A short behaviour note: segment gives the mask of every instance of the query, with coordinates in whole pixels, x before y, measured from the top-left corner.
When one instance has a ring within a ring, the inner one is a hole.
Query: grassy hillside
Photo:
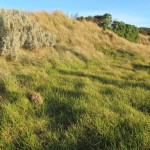
[[[58,11],[52,14],[45,12],[28,13],[31,21],[38,21],[43,28],[51,33],[56,34],[57,38],[57,44],[52,48],[45,48],[38,51],[28,51],[21,48],[18,54],[18,61],[14,62],[4,57],[0,57],[0,149],[4,150],[6,149],[45,150],[68,150],[114,150],[118,149],[123,150],[150,150],[150,83],[150,45],[135,44],[119,37],[110,31],[101,29],[93,23],[89,22],[80,22],[69,18],[61,12]],[[27,94],[32,91],[41,93],[45,104],[41,105],[30,103]]]

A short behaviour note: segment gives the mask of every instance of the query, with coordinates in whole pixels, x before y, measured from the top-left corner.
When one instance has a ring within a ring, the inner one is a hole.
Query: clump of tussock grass
[[[12,59],[17,59],[18,55],[18,49],[21,48],[29,49],[33,50],[41,49],[39,48],[53,46],[55,43],[56,38],[55,35],[51,34],[50,33],[43,30],[40,25],[36,22],[31,22],[28,17],[27,13],[15,10],[9,10],[1,9],[0,12],[0,46],[1,52],[0,50],[1,55],[10,55]]]

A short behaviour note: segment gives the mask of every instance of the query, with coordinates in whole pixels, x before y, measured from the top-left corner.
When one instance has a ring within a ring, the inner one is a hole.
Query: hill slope
[[[21,49],[18,52],[19,59],[15,62],[11,61],[7,58],[0,58],[0,142],[0,149],[65,149],[83,150],[86,149],[94,150],[105,149],[136,149],[145,150],[150,148],[150,115],[150,60],[150,45],[135,44],[119,37],[110,31],[105,31],[94,24],[86,21],[82,23],[68,17],[61,12],[57,11],[52,14],[45,12],[28,13],[31,22],[36,21],[41,25],[43,29],[57,36],[57,44],[52,48],[45,48],[38,50],[32,51]],[[31,91],[38,92],[42,95],[44,101],[44,105],[37,105],[30,103],[27,96]]]

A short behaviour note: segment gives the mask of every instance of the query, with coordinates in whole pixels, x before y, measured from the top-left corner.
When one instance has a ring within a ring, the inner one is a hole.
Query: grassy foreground
[[[114,150],[150,150],[150,87],[150,46],[131,43],[117,36],[109,31],[104,31],[91,23],[81,23],[77,21],[73,21],[62,14],[55,13],[52,15],[36,13],[38,14],[30,14],[32,19],[45,19],[42,22],[46,29],[56,34],[58,38],[57,45],[53,48],[44,49],[37,52],[32,52],[20,50],[18,62],[12,62],[0,57],[0,145],[0,149],[21,150],[21,149],[30,150],[59,150]],[[35,91],[40,93],[44,97],[44,102],[43,106],[32,104],[28,101],[27,94],[31,91]]]

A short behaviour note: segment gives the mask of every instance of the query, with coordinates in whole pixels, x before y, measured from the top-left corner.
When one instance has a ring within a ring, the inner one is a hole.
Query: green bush
[[[125,24],[124,22],[114,21],[113,20],[112,26],[112,30],[117,34],[122,37],[123,37],[132,42],[138,42],[139,40],[139,29],[133,25]]]

